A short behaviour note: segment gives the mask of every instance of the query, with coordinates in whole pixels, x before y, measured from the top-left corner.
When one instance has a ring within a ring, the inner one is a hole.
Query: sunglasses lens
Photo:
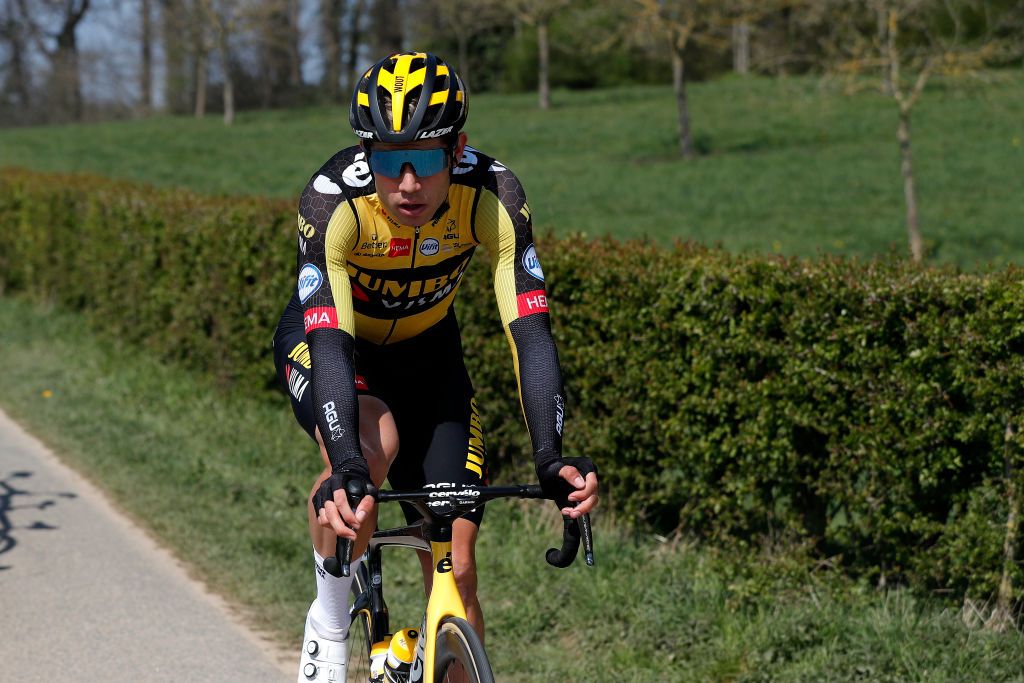
[[[425,150],[402,150],[374,151],[370,154],[369,163],[373,172],[389,178],[398,178],[405,164],[410,164],[417,176],[424,177],[433,175],[443,170],[448,164],[447,150],[441,148]]]

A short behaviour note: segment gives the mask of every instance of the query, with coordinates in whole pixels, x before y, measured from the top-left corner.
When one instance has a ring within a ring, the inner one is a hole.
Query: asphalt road
[[[295,681],[298,653],[284,652],[245,629],[225,603],[188,577],[179,562],[115,510],[93,486],[59,462],[54,455],[0,411],[0,681],[26,683],[64,681],[79,683],[245,682],[254,683]]]

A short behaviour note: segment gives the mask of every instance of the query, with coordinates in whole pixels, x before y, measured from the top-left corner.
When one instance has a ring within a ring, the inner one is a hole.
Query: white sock
[[[348,610],[349,606],[349,595],[354,576],[354,572],[348,577],[336,577],[326,572],[323,568],[324,559],[314,548],[313,552],[316,569],[317,596],[310,608],[309,615],[319,628],[328,631],[332,634],[344,635],[348,628],[350,621]]]

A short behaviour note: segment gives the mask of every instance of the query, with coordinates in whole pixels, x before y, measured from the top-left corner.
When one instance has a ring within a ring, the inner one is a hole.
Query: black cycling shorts
[[[433,486],[443,487],[485,484],[488,480],[486,452],[481,424],[472,386],[464,361],[460,335],[454,312],[452,308],[443,320],[414,338],[384,346],[373,345],[357,338],[355,346],[356,393],[375,396],[386,404],[394,416],[399,438],[399,452],[388,473],[388,481],[394,491]],[[310,362],[303,324],[303,314],[297,295],[293,294],[282,316],[274,337],[274,359],[280,385],[289,394],[295,418],[311,438],[315,438],[315,422],[312,393],[309,388]],[[479,526],[485,509],[482,505],[464,516]],[[410,506],[402,505],[409,522],[419,518],[419,514]]]

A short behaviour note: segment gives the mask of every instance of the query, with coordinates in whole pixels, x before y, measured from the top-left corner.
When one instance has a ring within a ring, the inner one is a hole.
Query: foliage
[[[640,87],[560,93],[552,110],[539,112],[534,95],[472,95],[469,143],[499,158],[523,180],[537,227],[563,235],[580,230],[592,236],[649,237],[669,246],[676,239],[718,244],[729,250],[807,256],[828,252],[867,256],[883,254],[903,238],[903,194],[898,183],[899,153],[893,143],[894,111],[883,99],[867,93],[849,97],[820,89],[814,79],[763,79],[750,77],[691,84],[693,118],[702,122],[695,141],[703,156],[696,165],[671,159],[674,104],[669,87]],[[165,117],[113,124],[0,130],[0,165],[25,165],[42,170],[87,171],[201,192],[281,196],[294,200],[315,168],[339,149],[355,142],[342,107],[242,113],[229,130],[213,118]],[[1017,180],[1024,165],[1024,75],[993,71],[974,87],[947,89],[938,81],[926,93],[928,104],[915,119],[915,158],[929,260],[970,268],[1024,261],[1024,231],[1018,230],[1024,202]]]
[[[648,243],[570,238],[540,242],[569,399],[567,450],[591,454],[602,468],[607,501],[620,515],[665,531],[680,529],[727,545],[805,547],[870,578],[907,578],[922,585],[983,593],[994,589],[1002,538],[987,526],[1005,523],[999,497],[1006,458],[1018,459],[1020,436],[1007,437],[1007,426],[1024,423],[1024,283],[1017,269],[978,275],[918,268],[901,261],[795,260],[734,256],[685,244],[668,251]],[[208,372],[221,383],[249,390],[273,383],[268,340],[292,285],[294,212],[286,202],[215,199],[88,177],[9,171],[0,176],[0,281],[4,288],[85,312],[103,333]],[[499,467],[516,469],[527,447],[506,344],[497,317],[483,256],[468,271],[458,305],[466,351]]]
[[[876,590],[779,558],[741,556],[626,532],[603,515],[596,523],[597,567],[553,570],[540,558],[561,530],[551,506],[496,504],[489,506],[478,545],[480,595],[488,625],[487,649],[500,681],[581,681],[581,653],[586,652],[586,682],[634,681],[1020,681],[1024,655],[1019,633],[990,633],[970,628],[941,603],[903,590]],[[283,395],[269,403],[253,391],[220,393],[204,375],[153,361],[150,355],[90,333],[81,316],[14,298],[0,298],[0,349],[8,365],[0,405],[108,493],[118,504],[188,565],[191,573],[244,609],[247,622],[280,637],[286,656],[297,659],[303,619],[314,589],[302,504],[320,460],[314,446],[295,424]],[[393,551],[385,559],[386,595],[394,626],[418,625],[423,602],[419,563],[408,553]],[[383,509],[384,524],[399,523],[401,512]],[[72,511],[59,505],[54,515]]]

